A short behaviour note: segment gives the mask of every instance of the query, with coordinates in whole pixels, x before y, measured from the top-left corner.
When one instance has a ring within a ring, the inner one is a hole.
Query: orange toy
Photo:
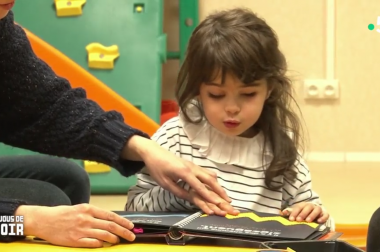
[[[125,119],[125,122],[131,126],[139,129],[151,135],[160,127],[156,122],[139,110],[110,88],[88,72],[79,65],[59,51],[26,29],[24,29],[36,55],[44,61],[54,70],[56,74],[69,80],[71,84],[71,86],[75,88],[80,87],[86,90],[88,98],[95,101],[105,110],[115,110],[121,113]]]

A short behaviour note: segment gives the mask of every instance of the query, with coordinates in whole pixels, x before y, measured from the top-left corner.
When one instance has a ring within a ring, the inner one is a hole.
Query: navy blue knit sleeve
[[[35,55],[23,29],[13,23],[13,15],[11,11],[6,18],[0,20],[0,141],[6,144],[46,154],[76,159],[89,160],[104,163],[119,170],[125,176],[130,176],[140,170],[143,166],[142,162],[127,161],[120,158],[121,152],[128,140],[134,135],[138,135],[148,138],[150,137],[146,134],[125,124],[122,115],[115,111],[104,112],[96,102],[86,98],[85,90],[79,88],[73,89],[67,80],[56,75],[50,67]]]

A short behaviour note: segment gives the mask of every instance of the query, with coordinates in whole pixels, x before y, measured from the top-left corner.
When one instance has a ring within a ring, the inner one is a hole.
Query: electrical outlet
[[[309,80],[304,80],[304,98],[307,99],[338,99],[339,97],[339,84],[338,80],[334,80],[314,79],[307,79]]]

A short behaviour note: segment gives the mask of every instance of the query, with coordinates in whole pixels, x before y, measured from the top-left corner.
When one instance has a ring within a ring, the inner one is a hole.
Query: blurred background
[[[341,228],[366,226],[371,215],[380,205],[377,191],[380,172],[380,109],[379,89],[380,71],[377,62],[380,58],[380,0],[357,1],[353,0],[324,0],[316,1],[294,0],[135,0],[90,0],[57,0],[53,3],[45,0],[17,0],[14,8],[15,20],[25,28],[37,55],[49,63],[58,74],[69,79],[74,87],[85,87],[90,98],[98,101],[104,109],[117,109],[125,115],[126,122],[151,134],[167,119],[176,115],[177,109],[174,97],[174,88],[178,71],[185,52],[187,40],[195,26],[209,14],[215,11],[237,7],[250,8],[266,21],[277,32],[281,48],[288,60],[290,76],[294,82],[297,101],[303,113],[307,141],[305,157],[311,170],[315,189],[321,196],[327,208]],[[135,178],[123,178],[113,168],[83,160],[75,160],[90,173],[93,195],[90,203],[112,210],[123,209],[128,188],[135,183]],[[0,149],[0,155],[21,155],[29,152],[2,145]],[[31,13],[30,8],[38,10]]]

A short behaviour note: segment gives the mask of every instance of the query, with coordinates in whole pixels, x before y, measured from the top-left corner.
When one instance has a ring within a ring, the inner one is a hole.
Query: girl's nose
[[[239,112],[240,110],[239,106],[236,105],[238,104],[230,104],[225,107],[225,111],[228,113],[235,114]]]

